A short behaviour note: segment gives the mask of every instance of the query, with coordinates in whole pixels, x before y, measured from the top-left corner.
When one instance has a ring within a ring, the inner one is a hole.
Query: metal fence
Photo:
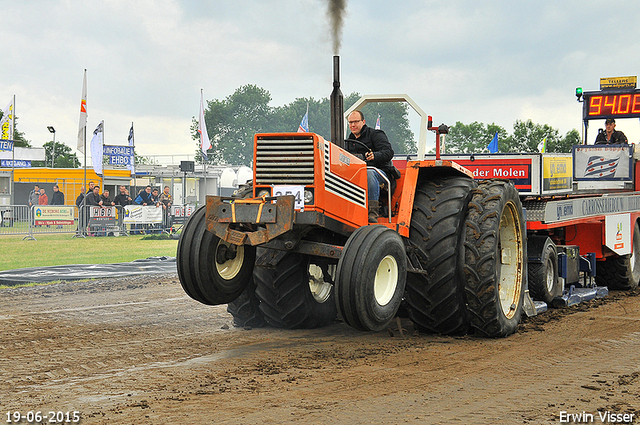
[[[83,206],[79,209],[75,206],[43,206],[7,205],[0,207],[0,235],[24,235],[24,239],[36,239],[36,235],[49,234],[71,234],[75,237],[100,236],[124,236],[132,234],[174,233],[180,230],[185,221],[185,216],[189,217],[195,210],[195,205],[174,206],[168,211],[162,207],[131,205],[123,207],[119,206],[106,207],[92,206]]]

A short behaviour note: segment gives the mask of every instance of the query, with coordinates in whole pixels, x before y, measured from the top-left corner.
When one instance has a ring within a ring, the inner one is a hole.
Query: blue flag
[[[496,132],[493,138],[487,147],[490,153],[497,153],[498,151],[498,132]]]

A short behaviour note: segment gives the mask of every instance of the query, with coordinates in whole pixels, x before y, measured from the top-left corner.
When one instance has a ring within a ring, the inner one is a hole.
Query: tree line
[[[255,85],[248,84],[240,87],[232,94],[223,99],[214,99],[206,102],[205,121],[212,147],[207,152],[207,164],[249,165],[253,157],[253,137],[255,133],[278,132],[296,132],[308,108],[309,131],[320,135],[329,141],[330,135],[330,99],[298,98],[284,106],[270,106],[271,96],[268,91]],[[516,120],[511,135],[500,125],[475,122],[467,125],[456,121],[446,138],[446,153],[487,153],[489,144],[497,131],[499,152],[538,153],[540,143],[546,139],[546,152],[571,152],[571,145],[580,144],[580,135],[575,128],[562,137],[558,130],[548,125]],[[395,153],[399,155],[416,153],[416,137],[410,129],[408,117],[409,107],[406,103],[392,103],[380,102],[367,104],[362,110],[368,126],[374,127],[378,118],[394,149]],[[195,160],[199,163],[205,162],[200,149],[200,136],[198,132],[198,121],[194,116],[191,127],[192,137],[196,142]],[[344,96],[345,111],[361,97],[355,92]]]

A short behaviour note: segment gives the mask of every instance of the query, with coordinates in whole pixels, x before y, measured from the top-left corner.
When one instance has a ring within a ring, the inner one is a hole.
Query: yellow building
[[[65,205],[75,205],[76,199],[81,192],[81,188],[84,184],[85,172],[84,168],[76,169],[52,168],[15,168],[14,173],[14,194],[12,203],[16,205],[23,205],[27,203],[28,194],[33,188],[34,184],[38,184],[45,189],[47,195],[51,201],[54,184],[58,184],[60,190],[65,196]],[[130,186],[132,179],[129,169],[104,169],[103,177],[98,176],[91,167],[86,169],[86,178],[87,184],[92,181],[101,187],[100,192],[105,188],[109,189],[112,199],[117,193],[117,186],[121,185]]]

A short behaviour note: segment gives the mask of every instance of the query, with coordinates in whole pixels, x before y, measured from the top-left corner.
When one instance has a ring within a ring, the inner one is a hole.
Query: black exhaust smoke
[[[331,94],[330,101],[331,113],[330,111],[331,121],[331,141],[339,147],[344,148],[344,138],[343,95],[340,89],[340,79],[339,56],[335,55],[333,58],[333,90]]]

